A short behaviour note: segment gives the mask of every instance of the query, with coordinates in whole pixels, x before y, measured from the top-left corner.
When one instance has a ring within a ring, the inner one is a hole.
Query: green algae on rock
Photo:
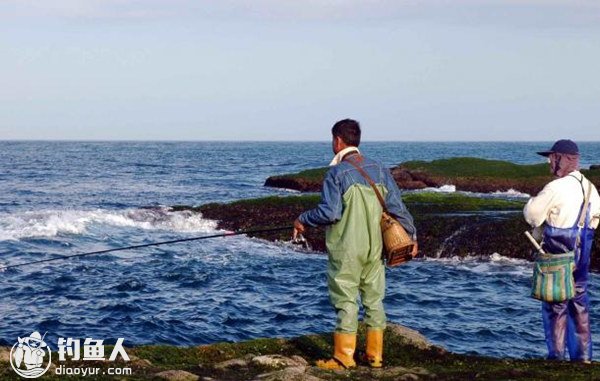
[[[429,187],[439,187],[445,185],[455,185],[457,190],[487,193],[492,192],[513,190],[530,194],[536,194],[542,189],[544,185],[552,180],[547,164],[524,165],[511,163],[506,161],[492,160],[468,157],[458,157],[428,161],[410,161],[391,168],[392,175],[401,189],[421,189]],[[265,182],[265,186],[292,189],[305,192],[314,192],[319,191],[327,168],[317,168],[293,174],[282,175],[269,177]],[[598,186],[600,185],[600,171],[594,170],[581,170],[587,177]]]
[[[325,174],[329,168],[316,168],[295,173],[269,177],[265,182],[264,186],[296,190],[304,192],[316,192],[320,191]]]
[[[450,354],[443,348],[433,345],[418,332],[399,325],[389,323],[384,335],[384,369],[370,369],[362,359],[365,342],[365,328],[362,324],[359,329],[356,358],[359,367],[350,370],[340,371],[325,371],[314,366],[317,359],[329,357],[332,352],[332,337],[330,333],[306,335],[290,339],[266,338],[236,343],[219,343],[194,347],[179,347],[163,345],[143,346],[126,349],[133,361],[113,363],[82,361],[68,361],[60,364],[70,367],[97,367],[104,371],[109,367],[131,367],[132,375],[116,377],[121,380],[219,380],[223,381],[264,380],[346,380],[350,381],[433,380],[499,380],[503,379],[520,380],[587,380],[600,378],[600,366],[596,363],[589,365],[573,363],[541,360],[502,359],[471,355]],[[0,360],[0,380],[19,380],[4,355]],[[42,379],[59,380],[65,378],[50,372]],[[101,373],[95,380],[114,380],[115,376]],[[70,376],[70,380],[84,380],[90,377]],[[10,352],[10,348],[0,348],[0,353]],[[54,357],[53,364],[58,365]]]
[[[279,197],[275,196],[257,199],[243,200],[225,204],[213,203],[194,208],[189,208],[182,206],[175,206],[174,210],[190,209],[202,213],[204,218],[217,220],[219,228],[229,230],[240,230],[261,229],[289,225],[305,210],[316,207],[320,199],[320,195],[298,195],[294,196]],[[496,211],[503,212],[520,210],[524,206],[521,202],[496,199],[484,199],[457,194],[415,193],[405,197],[406,205],[415,217],[419,232],[423,228],[420,223],[420,217],[426,214],[450,213],[457,214],[452,217],[444,217],[446,224],[437,229],[451,228],[455,225],[450,223],[450,219],[465,219],[472,218],[472,213],[477,213],[485,211]],[[315,251],[325,252],[324,227],[309,228],[305,236]],[[279,232],[251,234],[253,236],[273,241],[289,241],[290,232]],[[438,247],[434,243],[431,247]]]
[[[416,193],[405,196],[405,204],[415,219],[415,223],[418,231],[421,254],[432,257],[443,256],[490,255],[496,252],[509,257],[527,258],[531,251],[526,240],[513,237],[507,239],[507,234],[520,234],[527,229],[526,223],[518,216],[523,206],[523,202],[498,199],[485,199],[458,194]],[[204,218],[218,220],[218,228],[230,230],[248,230],[290,225],[300,213],[317,205],[320,199],[319,195],[303,195],[301,196],[273,197],[239,201],[227,204],[208,204],[195,209],[203,214]],[[305,236],[314,251],[325,252],[325,227],[308,228]],[[289,241],[291,232],[279,232],[250,234],[250,236],[275,241]],[[477,234],[478,239],[473,239],[471,234]]]
[[[475,197],[458,193],[452,194],[417,192],[402,195],[407,207],[414,217],[418,232],[420,255],[429,257],[476,256],[488,256],[496,253],[506,257],[532,260],[532,249],[529,242],[525,239],[523,233],[530,228],[523,219],[521,212],[524,205],[522,201]],[[224,204],[214,203],[197,207],[175,206],[172,210],[190,210],[201,213],[204,218],[218,221],[218,228],[228,230],[245,230],[264,229],[291,225],[295,218],[304,211],[317,206],[321,196],[314,194],[280,197],[274,196],[265,198],[242,200]],[[305,236],[314,251],[324,253],[326,249],[325,244],[325,229],[321,227],[307,229]],[[248,236],[269,240],[286,242],[290,240],[291,234],[291,230],[266,233],[253,233]],[[591,270],[600,271],[600,256],[592,255]],[[597,248],[600,235],[595,238]]]
[[[426,171],[430,174],[435,175],[454,177],[479,177],[502,178],[527,178],[543,176],[550,177],[548,168],[548,164],[544,163],[531,165],[526,165],[516,164],[505,161],[484,159],[469,157],[456,157],[454,158],[442,159],[430,161],[411,161],[400,164],[403,167],[413,170],[419,170]]]
[[[421,161],[412,161],[403,163],[392,170],[396,177],[401,173],[409,177],[411,181],[419,181],[428,187],[437,187],[447,184],[452,184],[459,190],[486,193],[490,192],[515,190],[523,193],[536,194],[553,178],[549,171],[549,167],[546,163],[530,165],[516,164],[504,161],[464,157],[435,160],[429,162]],[[600,175],[594,171],[582,170],[583,174],[596,184],[600,184]]]
[[[414,213],[449,213],[472,212],[482,212],[519,211],[523,209],[525,202],[518,200],[509,200],[500,198],[482,197],[478,197],[457,193],[429,192],[417,192],[413,193],[403,193],[402,198],[406,206]]]

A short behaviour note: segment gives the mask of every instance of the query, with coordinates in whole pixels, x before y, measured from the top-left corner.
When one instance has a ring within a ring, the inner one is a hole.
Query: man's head
[[[353,146],[354,147],[358,147],[360,143],[361,133],[360,126],[357,121],[350,119],[345,119],[335,123],[332,129],[332,148],[334,153],[336,154],[345,148]]]
[[[571,140],[564,139],[562,140],[556,141],[549,151],[536,152],[540,155],[548,157],[551,172],[557,177],[563,177],[574,171],[579,169],[579,150],[577,144]]]

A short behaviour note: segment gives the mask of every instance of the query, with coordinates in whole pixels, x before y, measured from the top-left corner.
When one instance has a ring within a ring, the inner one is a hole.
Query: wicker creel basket
[[[387,266],[393,267],[404,263],[412,259],[412,253],[415,244],[414,242],[399,222],[387,213],[382,213],[381,225],[384,247],[383,254]]]

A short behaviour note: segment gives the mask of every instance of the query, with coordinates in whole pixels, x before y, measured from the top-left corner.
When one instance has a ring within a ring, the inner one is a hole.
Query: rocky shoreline
[[[314,366],[316,360],[329,357],[332,352],[332,337],[329,333],[308,335],[289,339],[275,338],[258,339],[236,343],[219,343],[194,347],[180,347],[163,345],[141,346],[126,349],[132,361],[114,363],[91,361],[68,361],[57,364],[55,356],[49,370],[42,380],[61,380],[66,377],[55,374],[57,365],[79,369],[100,368],[99,375],[92,378],[81,376],[67,376],[71,380],[115,380],[222,381],[307,381],[338,380],[356,381],[449,380],[566,380],[590,380],[600,378],[600,366],[596,363],[589,365],[540,360],[500,359],[480,356],[449,353],[443,348],[433,345],[417,331],[395,324],[388,324],[384,337],[384,369],[370,369],[362,360],[365,337],[365,327],[360,326],[356,356],[358,367],[352,370],[334,371],[325,371]],[[20,380],[9,364],[10,347],[0,347],[0,380]],[[131,375],[114,377],[103,373],[110,367],[117,368],[127,367],[132,369]]]

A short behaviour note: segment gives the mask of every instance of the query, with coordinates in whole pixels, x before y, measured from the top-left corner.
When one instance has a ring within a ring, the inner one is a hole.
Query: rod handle
[[[540,245],[530,233],[531,232],[527,231],[525,233],[526,236],[532,244],[540,254],[546,254],[542,247]]]

